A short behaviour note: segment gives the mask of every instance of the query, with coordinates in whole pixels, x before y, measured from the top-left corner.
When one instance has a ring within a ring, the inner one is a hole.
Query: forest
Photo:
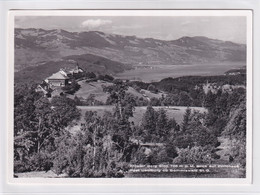
[[[156,83],[133,82],[129,81],[125,82],[117,79],[112,79],[113,85],[104,87],[104,92],[109,94],[106,104],[113,105],[113,111],[100,116],[94,111],[87,111],[84,116],[84,120],[79,131],[71,133],[70,128],[80,119],[81,115],[77,106],[80,102],[65,95],[46,98],[40,93],[35,91],[36,85],[21,83],[14,84],[14,172],[46,171],[51,170],[58,174],[66,173],[70,177],[129,177],[128,169],[131,164],[139,165],[172,164],[209,164],[218,162],[222,158],[217,152],[220,144],[219,138],[224,138],[228,140],[229,145],[225,155],[229,157],[227,163],[237,163],[244,169],[246,165],[246,89],[242,87],[235,87],[228,91],[223,90],[222,86],[226,84],[237,86],[246,84],[244,75],[237,75],[233,76],[220,76],[168,78]],[[168,94],[158,99],[154,98],[148,101],[137,98],[126,92],[129,86],[133,87],[138,90],[145,89],[152,91],[164,91]],[[181,125],[177,123],[174,118],[169,118],[163,108],[156,111],[153,106],[187,106]],[[130,121],[136,106],[148,106],[139,124],[134,124]],[[206,93],[202,86],[208,83],[214,83],[217,87],[214,91],[210,90]],[[190,106],[206,107],[207,111],[203,113],[191,110]],[[148,149],[143,145],[146,143],[157,145]]]

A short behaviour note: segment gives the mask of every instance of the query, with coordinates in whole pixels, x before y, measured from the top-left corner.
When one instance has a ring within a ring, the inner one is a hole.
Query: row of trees
[[[246,129],[247,131],[246,122],[247,118],[246,111],[246,90],[241,88],[235,90],[231,93],[225,93],[219,92],[215,94],[209,93],[207,97],[208,97],[207,104],[205,105],[208,109],[206,124],[212,129],[216,136],[218,136],[227,139],[226,154],[229,158],[231,162],[235,162],[240,164],[245,167],[246,163]]]
[[[207,104],[208,98],[204,91],[203,86],[207,83],[213,83],[217,86],[220,87],[224,85],[230,85],[234,86],[239,85],[246,85],[246,75],[241,75],[229,76],[222,75],[218,76],[188,76],[177,78],[166,78],[158,82],[150,83],[146,83],[139,81],[135,81],[129,82],[129,85],[138,91],[142,89],[148,90],[155,93],[159,91],[163,91],[168,95],[165,95],[160,98],[151,98],[149,105],[156,106],[189,106],[208,107],[204,104]]]

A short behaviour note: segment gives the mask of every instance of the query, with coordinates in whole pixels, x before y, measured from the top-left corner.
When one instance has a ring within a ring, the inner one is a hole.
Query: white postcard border
[[[85,10],[72,10],[68,11],[60,10],[59,11],[53,10],[48,11],[30,10],[29,11],[24,10],[20,11],[10,11],[9,20],[9,39],[10,47],[9,70],[8,72],[10,87],[13,86],[14,76],[14,17],[17,16],[134,16],[209,16],[243,16],[247,17],[247,93],[247,155],[246,178],[173,178],[169,179],[165,178],[123,178],[119,179],[111,178],[55,178],[13,178],[13,166],[9,166],[8,173],[10,183],[21,183],[25,184],[32,183],[50,184],[54,183],[59,184],[85,184],[86,182],[90,184],[122,184],[126,183],[130,185],[139,184],[143,185],[146,184],[153,185],[157,184],[164,185],[175,185],[206,184],[218,185],[223,184],[250,184],[252,176],[252,154],[251,150],[252,142],[252,70],[252,12],[249,10]],[[8,125],[9,133],[8,141],[9,145],[8,149],[8,164],[13,165],[13,121],[13,99],[14,95],[13,90],[9,90],[8,102],[9,108],[9,121]]]

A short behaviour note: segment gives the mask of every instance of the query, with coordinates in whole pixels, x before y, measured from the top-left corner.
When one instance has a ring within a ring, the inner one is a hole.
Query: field
[[[105,103],[109,95],[103,91],[103,86],[107,86],[112,85],[112,83],[104,81],[90,82],[80,81],[77,83],[81,86],[80,89],[72,96],[68,96],[73,99],[75,96],[85,98],[85,99],[88,98],[89,95],[92,94],[95,96],[95,99],[104,103]],[[155,97],[155,98],[159,98],[161,97],[163,93],[153,93],[147,90],[142,90],[142,93],[138,92],[138,91],[131,87],[129,87],[127,91],[129,93],[135,96],[136,97],[143,97],[144,99],[149,98],[149,99]]]
[[[96,82],[92,82],[88,83],[84,81],[79,81],[78,83],[81,87],[75,94],[75,96],[85,98],[89,98],[87,97],[91,94],[95,95],[95,99],[102,102],[106,102],[106,100],[108,96],[108,94],[103,92],[103,87],[101,86],[108,86],[112,84],[104,81]]]
[[[187,107],[170,106],[170,107],[163,106],[159,106],[157,107],[153,107],[156,111],[162,108],[166,110],[167,116],[170,118],[175,118],[176,122],[180,125],[183,119],[183,116]],[[85,112],[88,111],[97,111],[97,113],[101,116],[105,111],[109,111],[110,113],[113,109],[113,106],[78,106],[78,107],[81,111],[82,116],[84,116]],[[130,120],[134,122],[136,125],[140,123],[143,115],[145,112],[147,107],[135,107],[134,114],[134,115]],[[201,112],[206,112],[206,109],[201,107],[189,107],[193,110],[197,110]]]
[[[228,64],[208,65],[159,65],[139,66],[135,66],[135,69],[125,71],[125,72],[117,74],[116,76],[117,78],[133,80],[138,80],[146,82],[160,81],[160,80],[168,77],[172,77],[175,78],[175,77],[196,75],[200,76],[217,75],[222,75],[227,71],[233,68],[238,68],[243,66],[243,64],[239,64],[229,63]]]

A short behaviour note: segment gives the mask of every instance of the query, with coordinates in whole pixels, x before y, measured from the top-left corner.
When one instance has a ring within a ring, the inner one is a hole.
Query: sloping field
[[[105,82],[99,81],[101,82],[90,82],[88,83],[84,81],[79,81],[78,83],[81,87],[75,94],[75,96],[84,98],[86,99],[91,94],[95,95],[95,99],[99,101],[106,102],[108,95],[107,93],[103,92],[103,87],[101,86],[107,86],[111,85],[111,83]]]
[[[163,106],[160,106],[156,107],[152,107],[156,110],[158,110],[161,108],[165,109],[168,117],[170,118],[174,118],[178,124],[182,124],[181,123],[183,119],[183,116],[187,107],[170,106],[170,107]],[[84,116],[86,111],[97,111],[98,114],[101,115],[106,111],[112,112],[111,111],[113,110],[113,106],[78,106],[78,107],[81,111],[83,118]],[[136,125],[140,123],[142,119],[142,117],[145,112],[147,107],[135,107],[134,114],[134,115],[131,119]],[[201,107],[190,107],[192,111],[193,110],[197,110],[201,112],[206,112],[206,109]]]
[[[75,94],[72,98],[76,97],[75,96],[84,98],[86,99],[91,94],[95,95],[95,99],[104,103],[105,103],[109,95],[103,91],[103,86],[108,86],[112,85],[112,83],[104,81],[91,82],[79,81],[78,84],[82,86],[81,87]],[[148,99],[148,100],[154,97],[156,98],[160,98],[162,95],[162,93],[155,94],[147,90],[142,90],[143,94],[131,87],[129,87],[127,91],[129,93],[135,96],[140,98],[142,97]]]

